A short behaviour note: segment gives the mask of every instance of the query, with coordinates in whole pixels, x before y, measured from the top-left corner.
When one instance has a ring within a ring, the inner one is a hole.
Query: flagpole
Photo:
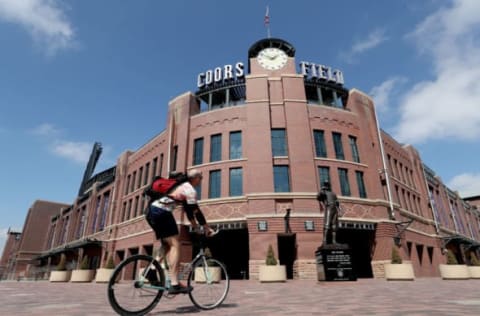
[[[264,23],[267,29],[267,37],[270,38],[271,38],[270,27],[270,23],[269,10],[269,6],[267,6],[266,9],[266,11],[264,19]]]

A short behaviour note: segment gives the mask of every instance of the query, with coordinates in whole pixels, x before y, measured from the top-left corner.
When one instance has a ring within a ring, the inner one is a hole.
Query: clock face
[[[283,50],[276,48],[267,48],[260,51],[257,57],[258,63],[264,68],[268,70],[276,70],[280,69],[285,66],[288,60],[287,54]]]

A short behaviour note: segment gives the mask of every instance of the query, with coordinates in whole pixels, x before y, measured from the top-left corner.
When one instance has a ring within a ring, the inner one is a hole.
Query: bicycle
[[[144,315],[155,308],[162,296],[169,298],[175,296],[167,294],[171,283],[164,270],[168,270],[168,265],[161,246],[158,260],[152,256],[139,254],[131,256],[120,263],[115,269],[108,284],[108,298],[111,306],[119,315]],[[223,263],[205,255],[206,241],[207,237],[202,233],[198,233],[199,252],[191,262],[187,264],[182,274],[188,273],[187,285],[195,288],[188,293],[191,302],[199,309],[208,310],[218,307],[225,299],[229,291],[230,281],[227,271]],[[217,234],[217,230],[211,237]]]

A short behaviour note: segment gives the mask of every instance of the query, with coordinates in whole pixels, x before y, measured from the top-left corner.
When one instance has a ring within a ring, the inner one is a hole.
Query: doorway
[[[372,249],[375,237],[375,230],[368,230],[345,228],[339,228],[337,235],[337,241],[340,243],[344,243],[349,245],[352,251],[352,261],[357,278],[373,278],[372,266],[371,265]]]
[[[293,279],[293,270],[294,262],[297,256],[296,234],[278,234],[277,238],[278,246],[278,257],[281,265],[285,265],[286,267],[287,279]]]

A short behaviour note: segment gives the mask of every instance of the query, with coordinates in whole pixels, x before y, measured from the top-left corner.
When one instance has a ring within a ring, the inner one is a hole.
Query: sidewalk
[[[195,308],[186,295],[180,295],[173,299],[162,298],[150,315],[171,315],[175,314],[192,315],[290,315],[433,315],[437,316],[466,315],[480,315],[480,280],[446,281],[436,278],[425,278],[410,282],[388,282],[384,280],[362,279],[356,282],[340,282],[290,281],[283,283],[262,284],[256,281],[232,281],[230,291],[224,305],[212,311],[200,311]],[[0,286],[0,315],[115,315],[108,302],[105,284],[79,284],[63,283],[53,284],[46,281],[1,281]]]

